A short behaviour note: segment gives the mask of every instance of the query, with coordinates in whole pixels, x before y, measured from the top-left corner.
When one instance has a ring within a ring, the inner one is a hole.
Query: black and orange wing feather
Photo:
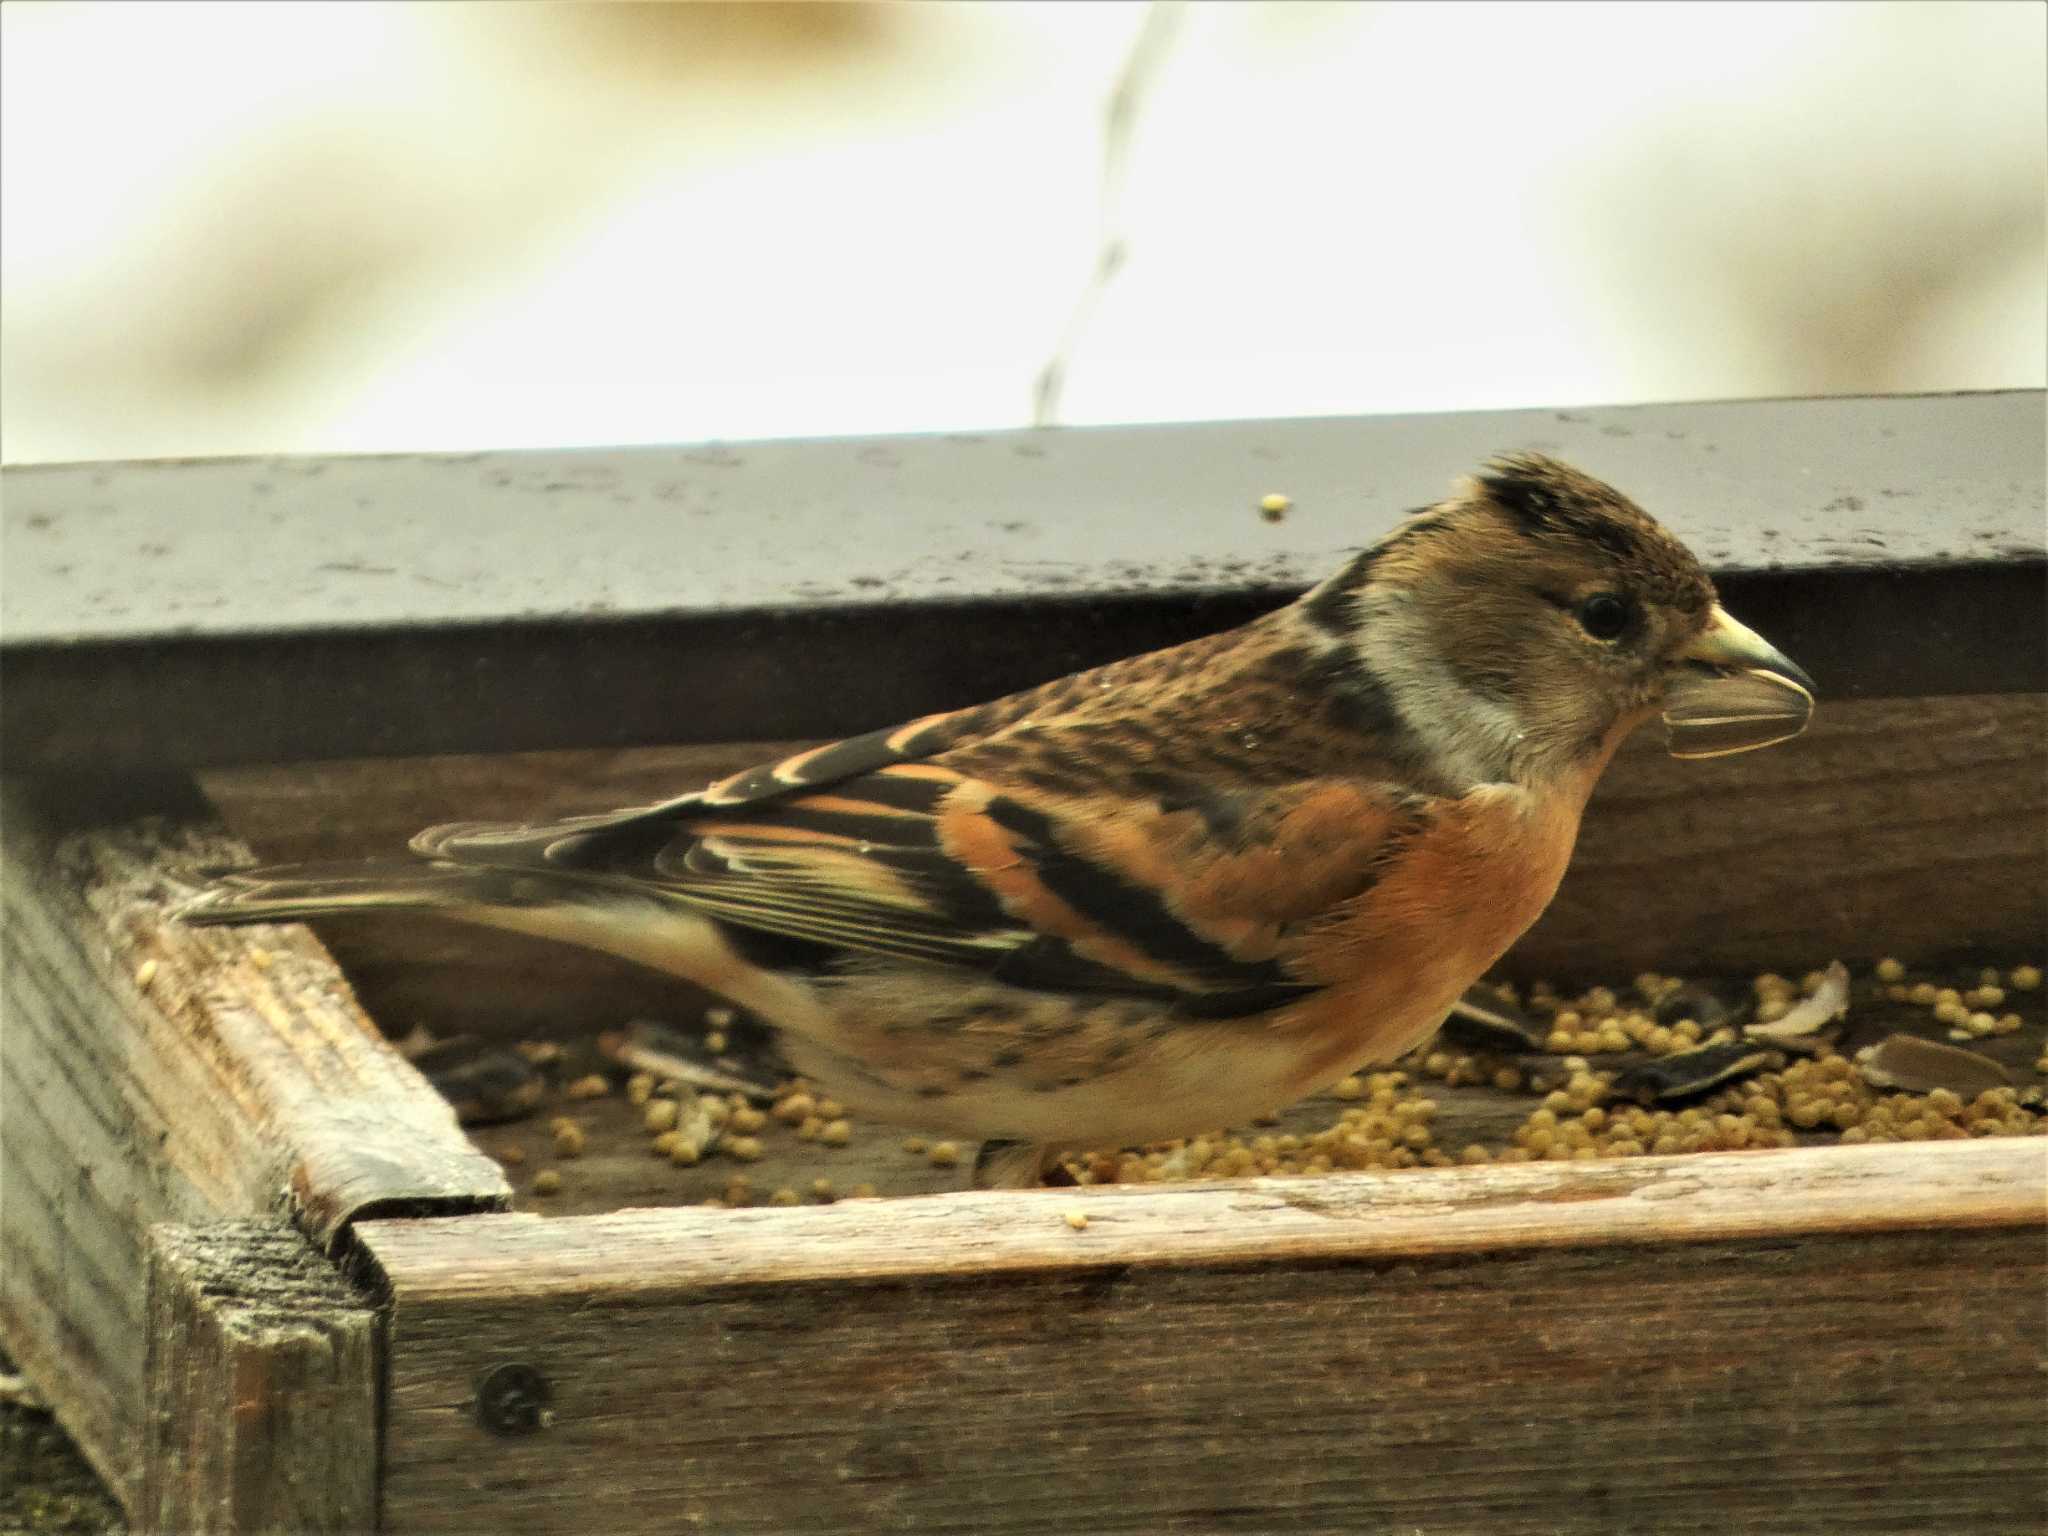
[[[1075,798],[980,777],[911,754],[938,752],[975,731],[958,716],[943,716],[802,753],[659,806],[532,827],[458,826],[432,829],[415,841],[422,854],[463,864],[536,868],[666,896],[723,924],[803,942],[840,955],[968,968],[1020,987],[1160,997],[1207,1016],[1263,1012],[1313,989],[1289,971],[1279,941],[1281,931],[1368,883],[1393,820],[1385,794],[1360,785],[1296,785],[1245,791],[1229,809],[1230,837],[1219,835],[1215,786],[1200,796],[1203,812],[1167,810],[1160,799]]]
[[[427,828],[412,839],[412,850],[426,857],[469,863],[571,865],[585,844],[632,831],[684,825],[704,812],[760,805],[897,764],[920,761],[981,731],[990,706],[922,717],[904,725],[818,746],[713,782],[706,788],[649,805],[540,823],[457,822]]]

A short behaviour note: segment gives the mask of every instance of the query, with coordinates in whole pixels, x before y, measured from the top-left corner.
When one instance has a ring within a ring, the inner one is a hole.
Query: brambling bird
[[[1807,674],[1719,606],[1712,581],[1685,546],[1617,491],[1559,462],[1529,453],[1499,458],[1290,605],[1232,631],[1080,672],[1006,698],[805,751],[655,805],[540,824],[456,823],[421,832],[408,863],[265,869],[226,877],[183,909],[188,922],[233,923],[405,908],[594,948],[692,981],[770,1026],[793,1069],[866,1115],[983,1141],[978,1184],[1034,1184],[1061,1150],[1140,1144],[1245,1122],[1417,1045],[1547,906],[1565,870],[1589,794],[1624,736],[1661,710],[1679,757],[1743,751],[1796,736],[1814,706]]]

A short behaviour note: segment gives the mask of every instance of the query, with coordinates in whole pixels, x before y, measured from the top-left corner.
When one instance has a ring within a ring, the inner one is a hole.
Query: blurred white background
[[[726,4],[11,3],[0,9],[0,452],[11,462],[174,455],[485,448],[1021,426],[1049,357],[1069,350],[1057,419],[1071,423],[2044,385],[2048,380],[2048,8],[2028,0],[1910,4]],[[1113,119],[1130,130],[1108,223],[1126,254],[1112,281],[1084,305],[1103,230],[1104,140]]]

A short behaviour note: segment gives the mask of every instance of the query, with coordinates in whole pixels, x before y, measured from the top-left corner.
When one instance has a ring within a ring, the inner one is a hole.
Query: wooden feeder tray
[[[866,1200],[786,1208],[612,1207],[593,1173],[567,1215],[537,1215],[390,1039],[418,1024],[518,1038],[672,1007],[668,984],[543,946],[399,924],[188,930],[164,914],[204,866],[388,851],[442,817],[546,815],[646,800],[796,741],[868,728],[1239,620],[1284,598],[1489,451],[1539,445],[1624,485],[1703,552],[1730,605],[1821,678],[1822,712],[1798,744],[1722,762],[1672,763],[1647,739],[1617,759],[1555,908],[1510,958],[1521,975],[1703,974],[1832,958],[2036,959],[2048,927],[2048,550],[2043,550],[2043,396],[2026,392],[586,453],[25,468],[6,471],[4,979],[0,1336],[143,1530],[754,1532],[2040,1530],[2048,1514],[2042,1309],[2048,1290],[2048,1141],[1991,1139]],[[1276,487],[1293,499],[1283,524],[1258,515]]]

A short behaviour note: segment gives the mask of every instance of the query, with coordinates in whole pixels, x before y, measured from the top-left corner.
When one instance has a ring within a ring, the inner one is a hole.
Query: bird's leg
[[[1023,1189],[1041,1187],[1048,1165],[1055,1160],[1054,1149],[1038,1144],[1011,1141],[991,1140],[983,1143],[974,1164],[972,1186],[978,1189]]]

